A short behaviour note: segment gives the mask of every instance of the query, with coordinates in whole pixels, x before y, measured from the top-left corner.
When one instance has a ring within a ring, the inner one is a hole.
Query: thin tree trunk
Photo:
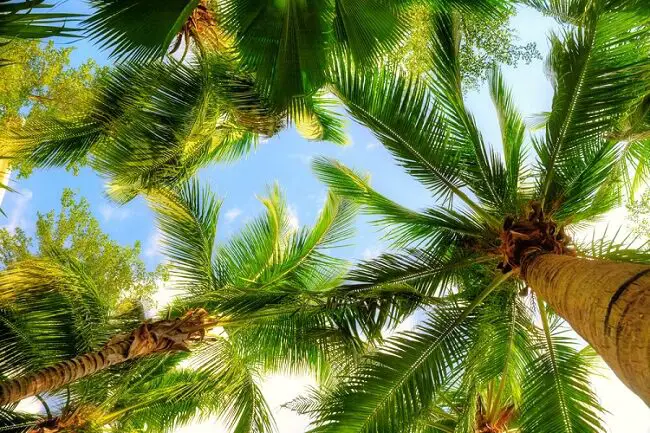
[[[649,405],[650,401],[650,266],[589,259],[553,254],[543,254],[528,258],[522,267],[523,275],[528,284],[549,306],[569,323],[596,351],[623,382]]]
[[[189,350],[187,343],[196,337],[203,337],[205,329],[216,326],[215,322],[209,321],[206,311],[200,309],[188,313],[182,318],[171,320],[161,320],[156,322],[143,324],[129,334],[115,336],[99,351],[88,353],[43,369],[37,372],[0,383],[0,406],[21,400],[28,397],[57,389],[72,382],[128,360],[156,353],[184,350]]]

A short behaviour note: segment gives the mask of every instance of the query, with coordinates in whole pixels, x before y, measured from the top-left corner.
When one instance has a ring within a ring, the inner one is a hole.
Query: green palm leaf
[[[221,382],[223,391],[223,405],[219,414],[227,423],[229,430],[239,433],[261,433],[275,431],[275,422],[268,406],[259,388],[256,370],[249,364],[247,359],[239,351],[238,347],[232,344],[228,340],[220,338],[213,342],[204,346],[190,361],[199,371],[209,372],[214,378],[213,380]]]
[[[85,272],[82,264],[60,252],[53,251],[49,258],[25,260],[0,273],[0,321],[2,329],[2,342],[0,352],[0,364],[4,373],[12,375],[22,374],[71,357],[78,353],[95,349],[115,331],[109,321],[109,307],[101,298],[94,283]]]
[[[334,92],[345,104],[350,113],[359,121],[369,127],[378,138],[394,155],[402,166],[435,194],[445,198],[450,198],[454,195],[460,198],[470,207],[476,207],[470,198],[461,190],[465,185],[460,174],[459,161],[460,155],[456,145],[448,139],[440,113],[426,87],[417,81],[397,71],[367,71],[354,65],[350,60],[339,59],[332,69],[332,80],[335,86]]]
[[[498,279],[467,306],[446,305],[438,308],[435,315],[429,315],[427,321],[414,332],[406,332],[388,340],[381,350],[367,357],[350,376],[342,378],[331,394],[326,395],[327,403],[319,412],[314,432],[397,432],[417,418],[419,412],[433,400],[436,392],[447,379],[463,357],[467,342],[475,331],[473,311],[507,276]]]
[[[255,83],[249,75],[240,73],[231,60],[218,56],[206,56],[189,65],[157,62],[146,65],[130,63],[118,67],[107,77],[100,80],[93,104],[88,115],[75,119],[47,119],[20,133],[16,144],[20,154],[36,166],[68,165],[81,162],[88,158],[96,169],[111,179],[110,193],[120,201],[126,201],[139,192],[153,187],[172,186],[189,178],[202,166],[216,159],[232,160],[254,147],[258,135],[274,135],[282,126],[281,117],[273,111],[255,89]]]
[[[19,38],[20,39],[39,39],[58,36],[59,37],[77,37],[78,28],[72,27],[66,27],[67,23],[73,23],[79,20],[82,15],[77,14],[44,12],[40,13],[35,11],[52,8],[54,6],[43,2],[46,0],[21,0],[17,1],[11,0],[0,0],[0,38],[7,39]]]
[[[539,343],[541,354],[530,366],[526,379],[523,383],[524,402],[521,412],[521,422],[523,431],[548,432],[597,432],[604,431],[602,427],[602,409],[589,385],[589,375],[595,364],[595,354],[589,349],[578,351],[572,346],[571,341],[561,335],[561,331],[557,325],[549,326],[546,314],[540,302],[540,306],[544,328],[544,335]]]
[[[86,34],[103,48],[111,49],[111,55],[119,59],[128,58],[132,60],[145,61],[164,56],[171,44],[173,39],[180,31],[200,1],[196,0],[170,0],[162,4],[156,1],[146,0],[125,1],[121,0],[91,0],[91,4],[95,9],[92,15],[83,22]]]
[[[547,123],[545,140],[535,143],[540,162],[540,173],[539,194],[546,209],[556,211],[564,216],[581,212],[590,207],[595,193],[594,189],[600,186],[610,172],[616,156],[615,144],[605,140],[605,136],[612,131],[621,117],[638,97],[647,93],[647,84],[644,78],[650,64],[646,47],[649,42],[647,23],[639,22],[638,15],[628,13],[600,14],[588,27],[566,31],[562,41],[558,36],[553,37],[549,64],[555,80],[555,93],[552,112]]]
[[[250,69],[256,71],[258,82],[265,93],[280,106],[287,107],[292,106],[293,98],[312,95],[325,83],[326,48],[328,21],[333,19],[332,3],[322,0],[308,3],[295,0],[288,0],[281,2],[271,2],[250,0],[240,1],[229,1],[222,3],[223,27],[235,36],[242,61]]]
[[[215,273],[213,262],[214,245],[216,236],[218,219],[221,203],[208,188],[201,188],[196,180],[187,183],[176,190],[159,190],[147,196],[151,207],[155,212],[161,236],[161,243],[164,253],[170,260],[170,274],[174,276],[178,282],[178,286],[192,291],[211,290],[217,282],[219,277]]]
[[[495,69],[489,74],[488,79],[491,97],[497,112],[501,133],[502,149],[507,179],[507,198],[517,197],[527,174],[524,169],[524,161],[526,157],[526,150],[524,146],[525,132],[525,126],[522,118],[515,106],[511,92],[506,85],[500,70]],[[508,205],[513,208],[518,206],[515,202]]]
[[[473,117],[465,107],[461,85],[460,65],[458,55],[458,46],[460,39],[458,24],[451,14],[439,13],[434,18],[434,34],[432,48],[433,68],[427,81],[439,108],[449,139],[459,147],[460,161],[464,166],[462,171],[463,179],[472,191],[483,202],[485,208],[492,208],[502,213],[510,210],[509,205],[516,200],[508,186],[506,171],[501,157],[486,146]],[[496,225],[496,221],[486,218]]]

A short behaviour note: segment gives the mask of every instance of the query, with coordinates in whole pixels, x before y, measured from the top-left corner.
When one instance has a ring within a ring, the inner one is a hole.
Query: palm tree
[[[420,323],[412,330],[399,333],[386,340],[384,345],[373,350],[308,398],[294,401],[291,407],[312,416],[315,432],[474,432],[497,433],[534,431],[538,432],[603,431],[602,410],[589,386],[589,375],[595,366],[596,356],[590,349],[578,350],[576,341],[565,336],[566,328],[557,316],[547,320],[546,312],[541,312],[545,322],[541,329],[536,325],[540,317],[533,304],[517,293],[522,284],[506,275],[493,279],[492,272],[479,263],[472,263],[472,256],[450,253],[443,257],[432,251],[418,250],[411,254],[385,254],[376,260],[361,263],[350,275],[347,290],[361,292],[365,290],[418,293],[421,301],[416,315]]]
[[[584,416],[574,407],[581,407],[587,386],[560,373],[575,354],[554,341],[551,318],[556,312],[597,351],[621,379],[646,402],[650,401],[649,361],[650,335],[644,319],[648,312],[649,259],[646,245],[636,249],[632,239],[598,240],[587,246],[573,240],[569,232],[601,216],[620,202],[631,161],[642,167],[648,163],[647,141],[636,140],[647,123],[639,122],[639,108],[646,105],[650,22],[647,16],[598,10],[584,26],[566,30],[561,36],[553,36],[549,64],[555,88],[552,110],[545,120],[546,135],[532,137],[534,156],[525,152],[525,127],[498,72],[493,73],[490,85],[502,132],[502,156],[488,148],[464,104],[459,82],[454,21],[449,15],[439,15],[433,54],[437,68],[423,81],[391,71],[367,71],[341,61],[334,71],[335,91],[356,119],[368,126],[409,172],[434,194],[459,208],[432,207],[423,211],[410,211],[373,190],[364,178],[335,161],[323,159],[315,161],[316,173],[336,192],[363,205],[366,212],[376,215],[396,247],[406,248],[401,252],[362,265],[351,290],[414,287],[433,295],[446,288],[469,266],[479,266],[495,277],[481,296],[460,307],[456,317],[439,329],[426,324],[421,332],[398,339],[341,387],[338,397],[356,411],[334,409],[341,431],[391,431],[403,418],[410,419],[441,385],[444,369],[451,369],[458,354],[445,350],[447,342],[456,350],[461,341],[453,339],[484,300],[507,280],[513,282],[513,291],[529,286],[537,297],[548,353],[548,374],[538,378],[556,378],[542,385],[538,380],[533,382],[549,406],[554,401],[559,414],[551,431],[587,431],[591,421],[578,421]],[[576,397],[563,392],[564,387],[580,388]]]
[[[137,362],[108,370],[85,380],[68,384],[63,390],[37,395],[45,410],[45,417],[18,411],[12,405],[0,409],[0,427],[3,431],[30,432],[35,433],[106,428],[120,430],[143,429],[164,433],[192,420],[198,415],[227,414],[233,397],[232,387],[236,384],[236,370],[230,369],[228,378],[218,372],[196,372],[179,363],[189,357],[185,353],[177,353],[168,356],[144,359]],[[3,375],[18,375],[56,363],[69,356],[96,346],[106,336],[132,328],[144,319],[142,309],[136,300],[126,299],[122,296],[108,298],[96,287],[96,282],[87,272],[84,264],[62,252],[54,250],[44,258],[26,260],[14,266],[11,279],[20,284],[17,291],[2,290],[4,295],[11,295],[0,303],[0,332],[2,344],[0,359]],[[2,283],[7,283],[8,275],[2,275]],[[37,284],[47,280],[45,286]]]
[[[170,276],[183,295],[171,304],[166,317],[128,327],[130,333],[118,333],[111,338],[109,332],[93,333],[94,323],[84,323],[84,329],[97,343],[80,347],[74,354],[59,357],[56,364],[45,357],[33,365],[14,358],[19,351],[3,344],[0,360],[6,358],[13,369],[2,369],[10,379],[0,384],[2,404],[9,404],[27,396],[53,392],[80,379],[91,389],[108,391],[112,388],[91,382],[111,373],[120,374],[131,366],[166,358],[149,354],[171,354],[192,349],[186,360],[196,374],[211,375],[210,384],[219,383],[226,398],[217,413],[223,413],[234,431],[270,431],[273,422],[256,379],[268,371],[296,372],[305,370],[323,378],[339,360],[360,352],[380,333],[385,324],[412,311],[417,297],[389,294],[383,299],[374,293],[357,297],[339,292],[338,287],[347,268],[347,262],[327,256],[325,252],[350,236],[355,206],[331,194],[312,229],[294,227],[278,188],[272,188],[262,202],[267,210],[266,215],[250,223],[241,233],[223,246],[214,247],[220,203],[211,193],[193,182],[180,188],[154,191],[148,195],[152,208],[156,211],[164,249],[168,258]],[[19,264],[0,275],[0,300],[12,301],[19,293],[28,298],[29,288],[48,290],[54,285],[74,287],[80,277],[41,267],[34,268],[30,263]],[[222,331],[209,333],[200,345],[190,343],[202,330],[218,327]],[[40,335],[35,331],[21,340],[27,345]],[[102,408],[105,414],[113,413],[114,407]],[[155,385],[148,385],[150,392],[155,394]],[[55,328],[43,335],[57,334]],[[132,403],[142,399],[134,396]]]
[[[64,119],[48,118],[35,122],[18,132],[5,148],[5,154],[39,167],[66,166],[87,162],[109,179],[109,190],[118,201],[128,201],[136,191],[172,186],[187,180],[201,167],[213,161],[231,161],[243,156],[256,146],[263,137],[273,136],[285,126],[286,112],[277,111],[259,91],[253,75],[243,72],[233,57],[216,53],[202,55],[187,63],[176,62],[128,63],[119,66],[104,77],[99,77],[93,103],[85,116]],[[311,117],[299,123],[299,130],[310,139],[345,143],[340,116],[328,109],[328,97],[316,94],[309,100]]]

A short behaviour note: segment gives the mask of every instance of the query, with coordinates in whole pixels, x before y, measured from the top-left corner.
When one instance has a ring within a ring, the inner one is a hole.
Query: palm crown
[[[519,422],[523,431],[593,431],[599,428],[598,405],[587,385],[587,355],[571,347],[571,341],[557,334],[559,326],[540,298],[567,317],[615,369],[625,362],[609,356],[594,336],[603,329],[602,316],[589,317],[600,327],[596,333],[586,329],[557,297],[568,280],[553,282],[552,269],[539,270],[539,257],[552,256],[608,259],[604,266],[616,267],[618,262],[649,263],[647,251],[632,249],[630,239],[581,245],[573,241],[568,233],[613,208],[625,194],[624,185],[633,186],[628,170],[637,166],[637,178],[644,178],[647,160],[644,109],[648,86],[648,22],[631,13],[592,10],[583,24],[553,37],[549,65],[555,89],[552,110],[545,119],[545,136],[531,136],[535,158],[525,152],[525,126],[498,71],[490,77],[490,90],[502,129],[502,155],[488,149],[463,101],[456,58],[457,41],[453,16],[438,15],[432,55],[437,68],[422,81],[391,71],[367,71],[351,62],[339,62],[334,70],[335,91],[355,118],[369,127],[405,168],[437,197],[460,207],[435,207],[420,211],[409,210],[374,191],[363,177],[335,161],[320,158],[313,164],[317,174],[333,191],[358,203],[386,229],[387,237],[402,250],[362,264],[351,275],[348,290],[412,291],[420,294],[427,317],[415,331],[395,337],[381,350],[371,355],[330,391],[321,396],[315,431],[401,431],[403,425],[413,425],[451,387],[460,383],[474,390],[465,406],[472,417],[477,391],[496,378],[507,385],[511,369],[523,371]],[[531,312],[518,307],[522,302],[514,295],[528,284],[537,292],[543,332],[538,335]],[[476,350],[494,370],[486,376],[475,366]],[[606,329],[613,314],[623,321],[611,303],[603,317]],[[445,304],[427,303],[426,299],[451,294]],[[572,268],[572,275],[585,281],[578,268]],[[635,381],[620,370],[616,372],[631,384]],[[501,329],[488,337],[480,330]],[[467,272],[481,276],[467,283]],[[587,294],[579,308],[590,308]],[[481,347],[481,336],[490,343]],[[644,384],[635,389],[643,395]]]

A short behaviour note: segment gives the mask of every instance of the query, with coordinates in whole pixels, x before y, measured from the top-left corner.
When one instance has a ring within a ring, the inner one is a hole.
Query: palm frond
[[[595,258],[613,261],[627,262],[643,264],[650,264],[650,257],[649,240],[645,240],[634,234],[628,232],[622,226],[611,230],[607,227],[603,233],[596,237],[596,232],[594,231],[590,239],[575,242],[577,252],[583,257]]]
[[[440,13],[434,17],[432,46],[433,68],[429,75],[427,82],[439,107],[448,136],[459,148],[463,180],[476,196],[483,202],[483,208],[498,210],[500,215],[512,211],[512,203],[517,201],[513,191],[508,189],[508,181],[506,169],[500,156],[487,147],[472,115],[465,106],[463,98],[458,50],[460,39],[458,24],[451,13]],[[486,214],[485,210],[481,209],[480,215],[497,228],[501,224],[496,218]]]
[[[513,287],[509,287],[508,290],[500,291],[487,300],[477,313],[479,323],[476,344],[471,350],[463,366],[463,375],[459,377],[462,387],[466,390],[469,397],[475,399],[476,389],[492,383],[498,383],[492,403],[503,404],[508,402],[519,406],[522,401],[521,389],[528,367],[533,359],[534,347],[531,340],[531,331],[533,327],[533,318],[530,310],[522,301]]]
[[[389,291],[410,293],[417,297],[433,297],[443,295],[454,283],[460,272],[475,265],[493,261],[491,257],[480,257],[470,254],[465,255],[450,245],[442,245],[436,249],[414,249],[395,254],[386,253],[376,258],[359,263],[356,268],[351,271],[346,289],[355,292],[364,292]]]
[[[541,303],[540,308],[544,329],[544,335],[540,337],[539,345],[540,355],[530,366],[526,379],[523,383],[523,404],[521,410],[521,423],[523,431],[548,432],[604,432],[602,421],[603,410],[590,387],[589,377],[595,362],[595,357],[592,352],[577,351],[572,345],[572,341],[562,336],[557,324],[549,325],[547,315]]]
[[[104,423],[116,422],[122,430],[136,430],[145,429],[157,433],[167,433],[192,422],[199,422],[206,419],[214,413],[218,413],[224,403],[223,390],[225,386],[222,379],[202,371],[197,372],[184,369],[164,373],[159,375],[154,375],[152,379],[130,389],[119,396],[113,407],[101,418]]]
[[[110,49],[112,56],[119,60],[127,58],[138,61],[145,61],[163,57],[172,43],[173,38],[177,35],[194,10],[199,5],[200,0],[170,0],[161,5],[158,1],[146,0],[139,0],[128,2],[117,0],[91,0],[91,4],[95,10],[83,23],[85,32],[88,37],[99,44],[101,48]]]
[[[356,61],[366,64],[379,60],[401,43],[407,34],[408,29],[400,1],[389,1],[375,0],[361,3],[348,0],[334,0],[335,15],[333,23],[336,40],[345,47]]]
[[[231,160],[253,148],[258,135],[274,135],[283,125],[282,116],[272,110],[267,101],[261,97],[251,76],[240,72],[233,60],[219,55],[208,55],[188,64],[156,62],[147,64],[129,63],[119,66],[99,82],[93,104],[86,116],[75,119],[47,119],[40,121],[21,133],[15,141],[20,155],[36,166],[69,165],[89,158],[92,165],[111,180],[111,194],[121,201],[126,201],[142,191],[153,187],[172,186],[190,178],[201,166],[220,158]]]
[[[53,5],[43,2],[46,0],[0,0],[0,39],[44,39],[50,37],[78,37],[78,29],[67,24],[77,22],[83,16],[79,14],[47,12],[37,12],[41,10],[52,8]]]
[[[562,23],[567,23],[579,26],[583,25],[599,13],[608,12],[632,12],[646,15],[650,12],[650,8],[646,2],[642,0],[607,0],[594,2],[590,0],[525,0],[524,3],[538,10],[544,14],[555,18]]]
[[[614,142],[607,140],[607,134],[613,132],[618,121],[639,96],[647,94],[647,82],[644,78],[650,64],[650,58],[647,54],[650,42],[648,22],[639,20],[639,15],[623,12],[614,14],[601,14],[588,26],[565,31],[562,36],[552,36],[549,67],[553,76],[555,89],[552,112],[547,123],[545,140],[536,142],[536,149],[540,161],[538,194],[546,210],[559,213],[564,218],[590,207],[597,189],[605,182],[618,155]]]
[[[0,364],[5,374],[13,375],[28,372],[88,351],[94,350],[120,328],[120,321],[111,316],[111,306],[104,302],[94,282],[87,274],[82,263],[62,253],[53,250],[46,258],[21,261],[0,273],[0,326],[2,330],[2,342],[0,350]]]
[[[220,383],[223,394],[223,405],[218,415],[225,420],[230,431],[241,433],[249,432],[262,433],[275,431],[275,421],[259,387],[258,382],[257,372],[239,352],[238,348],[225,339],[220,338],[215,341],[205,345],[190,359],[190,363],[201,372],[206,372],[212,375],[214,383]]]
[[[285,108],[301,104],[299,98],[312,95],[325,83],[326,49],[328,23],[333,17],[332,5],[328,2],[315,2],[307,3],[291,0],[281,3],[269,3],[253,1],[238,1],[228,0],[221,5],[222,24],[227,32],[234,36],[242,63],[256,74],[260,88],[278,107]]]
[[[431,402],[440,386],[444,383],[465,353],[466,343],[475,331],[473,310],[502,282],[510,275],[498,279],[467,306],[448,305],[438,307],[416,331],[402,333],[388,340],[381,350],[367,357],[351,375],[340,379],[340,383],[331,393],[326,395],[327,405],[321,408],[316,419],[314,432],[356,431],[361,432],[397,432],[416,418],[419,412]]]
[[[522,189],[522,182],[526,175],[524,164],[526,157],[526,150],[524,146],[525,133],[526,127],[520,114],[516,109],[510,89],[506,85],[500,70],[494,69],[488,76],[489,87],[492,100],[496,109],[500,127],[507,180],[508,197],[517,197],[517,191]],[[517,203],[510,203],[510,207],[517,208]]]
[[[354,118],[369,127],[382,143],[408,172],[430,189],[435,195],[448,199],[455,195],[472,208],[476,207],[474,203],[462,190],[465,185],[462,179],[459,162],[460,154],[454,142],[448,139],[441,115],[425,85],[415,79],[395,70],[368,70],[355,66],[351,59],[343,57],[335,62],[331,72],[335,94],[340,98]]]
[[[159,190],[152,193],[147,196],[150,205],[156,214],[157,223],[161,236],[160,242],[164,253],[170,260],[169,272],[178,280],[179,287],[186,288],[191,291],[203,291],[213,289],[218,277],[213,266],[213,254],[219,214],[221,203],[207,187],[201,187],[196,179],[175,190]]]
[[[368,180],[343,165],[337,161],[325,158],[318,158],[313,161],[313,168],[320,180],[326,183],[334,192],[362,205],[364,212],[377,218],[374,222],[386,230],[386,237],[398,245],[405,245],[411,243],[420,243],[435,244],[442,238],[448,241],[456,235],[465,236],[480,236],[485,230],[480,221],[473,215],[462,212],[442,209],[431,209],[424,212],[416,212],[408,209],[396,203],[377,192],[370,187]]]

